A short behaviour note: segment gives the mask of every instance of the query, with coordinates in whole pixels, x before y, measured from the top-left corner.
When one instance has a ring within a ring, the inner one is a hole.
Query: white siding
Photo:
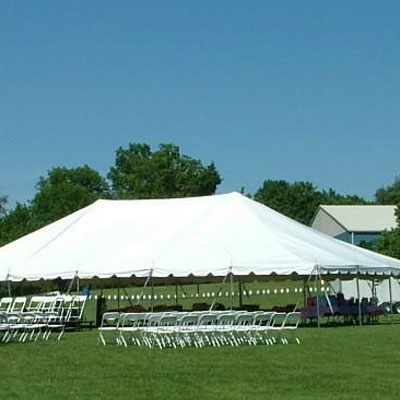
[[[331,216],[326,213],[323,209],[319,208],[315,217],[311,225],[311,227],[330,236],[335,237],[340,234],[346,232],[344,228],[334,220]]]

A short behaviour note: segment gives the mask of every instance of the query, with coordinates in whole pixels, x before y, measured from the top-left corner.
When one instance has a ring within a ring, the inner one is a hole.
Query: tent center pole
[[[7,280],[7,284],[8,294],[9,297],[12,297],[11,284],[11,280]]]
[[[358,311],[359,325],[362,326],[362,316],[361,301],[360,294],[359,277],[359,271],[357,271],[356,281],[357,289],[358,307]]]

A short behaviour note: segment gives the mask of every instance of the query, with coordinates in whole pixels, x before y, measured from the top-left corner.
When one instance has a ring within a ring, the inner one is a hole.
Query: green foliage
[[[377,250],[381,253],[393,257],[400,259],[400,206],[397,206],[396,213],[398,227],[389,231],[385,231],[382,235],[378,240],[377,245]]]
[[[319,205],[324,204],[367,204],[366,200],[358,196],[353,195],[351,196],[348,195],[344,196],[337,193],[332,189],[319,191],[311,182],[303,182],[303,181],[291,183],[283,180],[273,181],[275,180],[268,180],[263,183],[261,188],[257,191],[254,197],[255,200],[272,208],[279,212],[304,224],[309,224]]]
[[[31,209],[28,205],[24,204],[17,203],[14,209],[6,214],[0,221],[0,246],[17,239],[22,236],[35,230],[37,227],[32,214]]]
[[[116,153],[115,166],[111,168],[108,177],[112,182],[112,187],[116,198],[166,198],[211,195],[215,193],[216,188],[221,182],[220,176],[213,163],[207,166],[203,166],[200,160],[196,160],[180,153],[179,147],[171,144],[161,144],[158,150],[154,151],[146,144],[130,144],[127,149],[119,148]]]
[[[393,257],[400,259],[400,228],[396,228],[396,229],[389,231],[384,232],[380,238],[378,239],[377,248],[380,253]]]
[[[4,217],[6,213],[7,196],[1,195],[0,196],[0,218]]]
[[[314,212],[316,205],[316,198],[315,194],[316,190],[313,184],[309,182],[296,182],[292,184],[283,180],[275,181],[270,180],[264,181],[263,185],[255,194],[254,199],[259,202],[264,204],[287,216],[305,224],[308,223]]]
[[[41,177],[36,187],[38,191],[31,204],[33,214],[38,226],[42,226],[65,216],[92,203],[99,198],[105,198],[109,197],[109,190],[108,185],[104,178],[96,171],[85,165],[86,166],[68,169],[64,167],[56,167],[49,171],[46,177]]]
[[[363,240],[357,245],[360,247],[369,250],[373,251],[377,251],[377,240],[371,241],[367,241]]]
[[[388,205],[392,205],[399,204],[400,202],[400,179],[399,177],[395,179],[394,183],[385,187],[382,187],[377,190],[375,194],[376,202],[377,204]]]

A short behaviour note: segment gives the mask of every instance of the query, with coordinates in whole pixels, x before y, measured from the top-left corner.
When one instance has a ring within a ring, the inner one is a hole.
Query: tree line
[[[148,144],[134,143],[116,150],[115,162],[105,177],[87,165],[75,168],[55,167],[48,171],[46,175],[41,177],[35,187],[37,191],[32,199],[24,203],[18,203],[11,210],[7,206],[7,195],[0,195],[0,246],[27,234],[94,202],[98,199],[132,199],[167,198],[212,195],[223,180],[214,163],[206,165],[200,161],[181,153],[180,148],[173,144],[162,144],[156,149],[152,149]],[[380,204],[400,205],[400,180],[396,179],[391,185],[376,189],[374,201],[368,201],[359,195],[339,194],[334,189],[322,190],[310,182],[302,181],[291,183],[284,180],[273,180],[269,179],[264,181],[258,190],[253,194],[246,193],[255,200],[272,208],[279,212],[304,224],[309,224],[319,205],[324,204],[351,205]],[[392,231],[384,233],[373,249],[383,253],[400,258],[400,227]],[[397,216],[400,223],[400,215],[398,211]]]

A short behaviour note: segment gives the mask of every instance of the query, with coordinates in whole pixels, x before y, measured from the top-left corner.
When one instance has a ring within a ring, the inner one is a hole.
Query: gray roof
[[[397,227],[397,222],[395,214],[396,206],[390,205],[322,205],[319,207],[328,214],[348,231],[351,232],[379,232]]]

